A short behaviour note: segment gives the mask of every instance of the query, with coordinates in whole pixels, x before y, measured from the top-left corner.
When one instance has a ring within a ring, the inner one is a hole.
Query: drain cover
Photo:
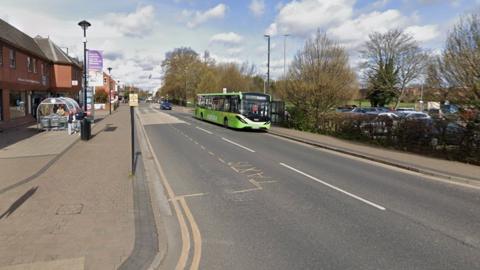
[[[57,215],[71,215],[80,214],[83,208],[83,204],[64,204],[66,205],[62,205],[57,209],[56,214]]]

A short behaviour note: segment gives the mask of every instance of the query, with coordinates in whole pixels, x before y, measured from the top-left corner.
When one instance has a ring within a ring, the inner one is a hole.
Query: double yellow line
[[[184,196],[176,196],[166,177],[162,167],[155,153],[142,123],[140,123],[141,128],[149,149],[160,174],[162,182],[167,192],[168,198],[172,203],[174,209],[179,223],[182,241],[182,246],[181,253],[175,268],[177,270],[181,270],[186,269],[191,246],[191,238],[188,223],[192,232],[193,242],[193,257],[189,270],[197,270],[199,267],[202,251],[202,240],[200,230],[186,201]],[[140,121],[141,122],[140,115],[139,117]]]

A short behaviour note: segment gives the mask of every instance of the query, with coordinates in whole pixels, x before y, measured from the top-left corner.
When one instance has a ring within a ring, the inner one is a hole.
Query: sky
[[[459,17],[480,8],[480,0],[271,0],[140,0],[84,0],[80,1],[66,0],[1,0],[0,18],[4,20],[33,37],[38,36],[49,37],[58,45],[68,51],[71,56],[82,56],[83,44],[83,33],[77,23],[85,19],[93,25],[87,30],[88,48],[104,51],[104,68],[112,67],[112,76],[123,83],[133,84],[147,90],[153,91],[162,85],[161,63],[167,52],[179,47],[190,47],[202,55],[205,50],[218,62],[230,62],[255,64],[259,74],[266,75],[267,49],[265,34],[271,35],[271,78],[275,79],[283,74],[284,52],[287,65],[302,47],[305,41],[319,30],[326,32],[329,37],[336,40],[349,51],[351,67],[356,68],[360,62],[358,51],[373,31],[383,32],[396,28],[409,33],[426,49],[437,52],[443,48],[446,35]]]

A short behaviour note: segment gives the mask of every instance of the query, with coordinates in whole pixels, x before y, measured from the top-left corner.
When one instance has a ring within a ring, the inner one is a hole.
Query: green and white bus
[[[196,104],[194,115],[197,118],[219,124],[232,128],[241,129],[254,129],[265,130],[269,129],[271,125],[270,118],[270,108],[271,98],[269,94],[233,92],[231,93],[218,93],[198,94]]]

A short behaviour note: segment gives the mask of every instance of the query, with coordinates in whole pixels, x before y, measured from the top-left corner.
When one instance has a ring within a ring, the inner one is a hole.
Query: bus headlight
[[[241,122],[245,124],[248,124],[245,120],[240,117],[241,116],[236,115],[236,118]]]

